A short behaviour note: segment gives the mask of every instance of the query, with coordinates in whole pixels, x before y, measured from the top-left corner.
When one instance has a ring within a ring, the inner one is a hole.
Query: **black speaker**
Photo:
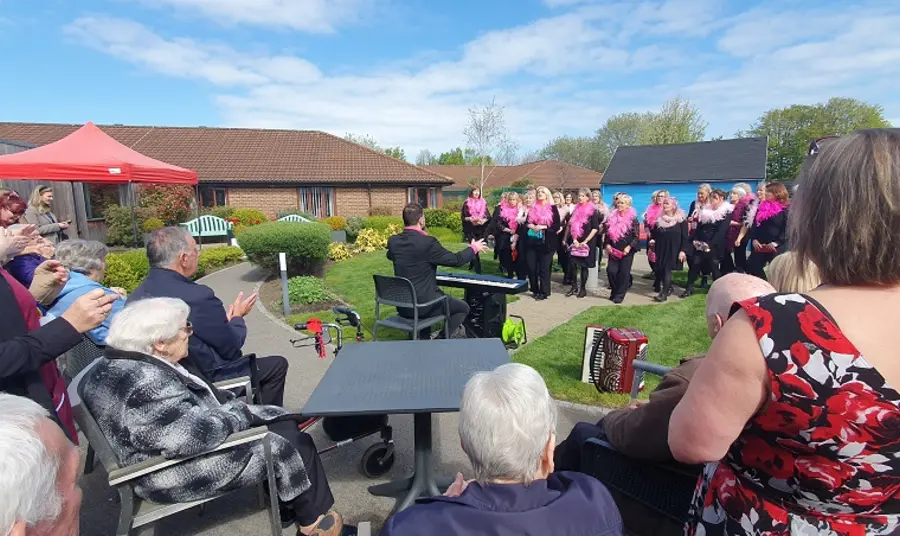
[[[469,314],[465,322],[466,329],[469,336],[479,338],[500,338],[507,313],[505,295],[466,289],[465,299],[470,308]]]

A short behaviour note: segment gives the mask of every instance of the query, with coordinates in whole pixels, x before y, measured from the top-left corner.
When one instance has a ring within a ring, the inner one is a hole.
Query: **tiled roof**
[[[513,182],[527,178],[531,178],[535,185],[548,187],[552,190],[559,189],[569,190],[584,187],[595,189],[599,187],[603,174],[589,169],[554,160],[544,160],[531,163],[512,166],[485,166],[485,188],[489,189],[510,186]],[[451,190],[468,189],[470,180],[480,181],[481,176],[481,166],[428,165],[422,167],[452,179],[454,183],[446,189]]]
[[[213,183],[360,184],[448,185],[452,182],[444,176],[323,132],[317,131],[230,128],[100,125],[101,129],[118,141],[152,158],[197,171],[201,182]],[[0,140],[39,145],[44,145],[61,139],[82,126],[70,124],[0,123]]]
[[[604,184],[627,184],[657,182],[704,182],[766,179],[767,141],[766,137],[754,137],[680,144],[643,146],[623,146],[618,148],[606,171]]]

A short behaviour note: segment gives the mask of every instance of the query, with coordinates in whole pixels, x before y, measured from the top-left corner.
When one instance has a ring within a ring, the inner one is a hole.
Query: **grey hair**
[[[578,189],[577,194],[579,196],[583,194],[587,196],[589,200],[590,200],[592,196],[592,192],[589,188],[583,187]],[[598,194],[599,196],[599,192],[598,190]]]
[[[475,479],[482,483],[499,480],[511,480],[516,482],[529,483],[536,479],[540,466],[541,455],[556,429],[557,409],[541,376],[531,367],[516,362],[500,366],[493,371],[476,373],[466,384],[460,407],[458,428],[462,446],[472,465]]]
[[[8,534],[16,522],[22,522],[31,527],[42,521],[53,521],[59,517],[63,504],[63,499],[57,487],[57,479],[60,463],[59,457],[48,450],[38,433],[37,428],[43,419],[49,418],[49,412],[31,399],[0,392],[0,534]]]
[[[112,319],[106,341],[107,345],[120,350],[152,355],[154,343],[173,339],[183,328],[190,313],[190,308],[183,300],[175,298],[147,298],[129,304]]]
[[[744,189],[747,193],[751,193],[754,191],[752,187],[747,183],[745,182],[735,183],[735,187],[739,187]]]
[[[731,190],[731,193],[735,193],[742,197],[746,195],[749,191],[739,185],[735,185]]]
[[[189,234],[185,229],[178,227],[164,227],[153,231],[150,236],[146,248],[148,260],[151,267],[161,267],[163,268],[171,266],[178,261],[179,255],[189,252],[190,246],[188,239]]]
[[[93,240],[73,239],[61,242],[56,248],[55,258],[65,267],[72,271],[85,274],[101,270],[104,266],[106,257],[109,253],[108,247],[101,242]]]

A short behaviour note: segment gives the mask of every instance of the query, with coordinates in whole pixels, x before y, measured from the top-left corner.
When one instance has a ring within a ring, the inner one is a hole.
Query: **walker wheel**
[[[395,457],[393,452],[388,453],[388,445],[384,443],[377,443],[370,446],[362,456],[361,465],[362,472],[369,478],[376,478],[383,475],[391,469],[395,461]]]

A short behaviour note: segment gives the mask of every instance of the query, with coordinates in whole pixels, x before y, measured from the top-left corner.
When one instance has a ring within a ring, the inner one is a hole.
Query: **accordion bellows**
[[[585,351],[583,356],[581,381],[585,383],[593,383],[599,392],[620,393],[630,393],[636,380],[632,363],[636,360],[646,361],[649,338],[639,330],[631,328],[607,328],[597,325],[588,325],[585,332]],[[642,383],[642,378],[637,378],[638,383]]]

